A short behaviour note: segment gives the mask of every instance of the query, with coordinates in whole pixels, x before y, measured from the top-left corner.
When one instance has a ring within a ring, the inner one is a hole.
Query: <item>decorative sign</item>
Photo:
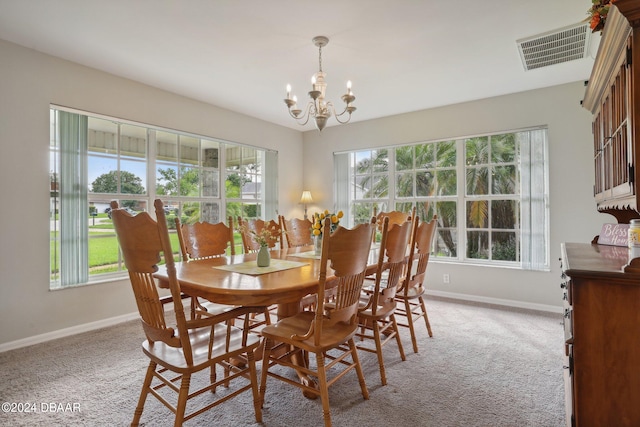
[[[601,232],[598,238],[597,243],[601,245],[620,246],[628,247],[628,234],[629,224],[603,224]]]

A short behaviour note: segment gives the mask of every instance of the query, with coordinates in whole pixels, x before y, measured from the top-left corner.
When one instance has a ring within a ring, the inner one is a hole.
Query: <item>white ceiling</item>
[[[314,36],[325,35],[331,40],[323,50],[323,69],[327,74],[327,98],[340,106],[347,80],[352,80],[357,109],[351,121],[359,121],[582,80],[589,78],[600,35],[591,35],[590,57],[525,72],[515,41],[575,24],[585,19],[591,0],[495,0],[488,2],[473,0],[326,0],[322,1],[290,0],[0,0],[0,38],[33,49],[270,122],[300,130],[314,129],[311,123],[301,128],[289,117],[284,102],[286,83],[291,84],[300,104],[307,99],[311,75],[318,69],[318,51],[311,41]],[[336,125],[332,118],[327,126]]]

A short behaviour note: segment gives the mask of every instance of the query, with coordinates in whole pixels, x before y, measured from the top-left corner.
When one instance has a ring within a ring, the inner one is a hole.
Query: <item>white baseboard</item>
[[[3,352],[44,342],[60,338],[94,330],[115,325],[121,323],[139,318],[138,312],[136,312],[127,314],[97,321],[91,322],[62,329],[38,335],[1,344],[0,345],[0,353]]]
[[[531,303],[519,301],[486,297],[466,294],[453,293],[431,290],[427,290],[425,294],[441,297],[476,302],[506,306],[511,307],[521,308],[547,312],[562,313],[563,309],[561,306],[557,306],[542,304]]]
[[[48,341],[73,335],[98,329],[113,326],[121,323],[140,318],[139,312],[133,312],[131,313],[109,318],[74,326],[22,339],[0,344],[0,353],[11,350],[41,343]],[[165,304],[165,312],[172,311],[173,305],[171,304]],[[186,309],[190,309],[189,300],[183,300],[183,305]],[[143,338],[142,333],[140,338]]]

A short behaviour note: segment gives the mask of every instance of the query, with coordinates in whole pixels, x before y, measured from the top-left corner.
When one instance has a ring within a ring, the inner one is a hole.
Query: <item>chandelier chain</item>
[[[319,72],[322,72],[322,46],[319,46]]]

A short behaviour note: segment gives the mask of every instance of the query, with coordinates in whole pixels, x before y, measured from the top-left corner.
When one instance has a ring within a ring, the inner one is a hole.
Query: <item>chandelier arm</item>
[[[351,115],[352,111],[350,111],[348,106],[340,113],[339,114],[336,112],[335,107],[332,102],[327,102],[326,105],[332,109],[334,118],[341,124],[345,124],[349,122],[351,118]],[[340,120],[339,116],[340,117],[342,116],[349,111],[349,114],[348,118],[344,121]]]
[[[292,114],[290,110],[289,111],[290,116],[296,120],[298,124],[302,126],[306,125],[309,121],[313,114],[311,112],[312,108],[314,107],[312,102],[309,102],[305,108],[305,114],[302,116],[296,117],[296,116]],[[300,121],[304,119],[304,123]]]
[[[347,109],[345,109],[342,113],[338,114],[334,114],[335,119],[341,124],[345,124],[349,122],[351,118],[351,113],[350,111],[348,117],[346,120],[342,121],[339,117],[343,115],[347,112]]]

